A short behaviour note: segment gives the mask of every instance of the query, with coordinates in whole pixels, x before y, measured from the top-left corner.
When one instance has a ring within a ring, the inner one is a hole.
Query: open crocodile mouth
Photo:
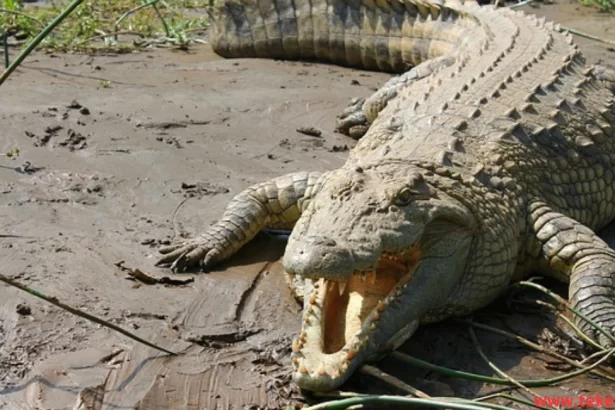
[[[403,289],[412,277],[420,257],[420,247],[416,245],[405,252],[397,254],[385,252],[381,254],[375,268],[369,271],[356,271],[345,281],[335,281],[322,278],[312,281],[314,288],[313,293],[304,297],[309,298],[305,305],[302,330],[298,338],[293,341],[291,362],[298,377],[337,379],[347,371],[353,360],[364,348],[373,331],[377,331],[381,315],[386,311],[390,303],[402,294]]]

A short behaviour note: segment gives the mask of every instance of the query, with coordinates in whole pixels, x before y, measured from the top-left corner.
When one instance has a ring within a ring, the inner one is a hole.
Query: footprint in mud
[[[41,191],[30,195],[30,202],[72,202],[84,205],[94,205],[98,204],[100,198],[105,198],[109,187],[114,184],[113,178],[101,175],[89,175],[74,173],[60,173],[51,171],[34,177],[30,180],[32,184],[38,187]]]
[[[34,147],[44,147],[50,142],[52,138],[58,136],[60,131],[64,129],[63,127],[59,125],[46,127],[42,135],[38,135],[30,131],[25,131],[26,136],[32,139]],[[72,151],[83,149],[87,147],[87,138],[82,134],[71,129],[68,129],[64,140],[58,143],[57,146],[65,147]]]
[[[164,142],[169,145],[175,146],[177,148],[183,148],[183,146],[180,142],[178,138],[171,136],[164,137],[162,136],[157,136],[156,139],[157,141]]]
[[[87,147],[87,140],[85,136],[80,133],[70,129],[68,131],[67,138],[63,141],[58,143],[59,146],[66,147],[71,151],[79,150],[83,149]]]

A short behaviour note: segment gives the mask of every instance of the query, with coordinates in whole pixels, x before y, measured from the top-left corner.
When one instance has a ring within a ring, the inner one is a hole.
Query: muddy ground
[[[1,152],[18,146],[22,154],[15,162],[0,156],[0,272],[182,354],[172,358],[68,313],[16,289],[0,284],[0,409],[69,409],[80,399],[99,402],[88,409],[182,409],[273,408],[309,401],[289,381],[289,352],[291,338],[299,328],[300,309],[285,286],[278,260],[285,244],[283,238],[263,235],[218,270],[206,275],[178,275],[175,283],[148,284],[130,277],[127,269],[137,268],[160,279],[170,272],[153,267],[159,245],[180,236],[193,236],[217,219],[230,198],[248,185],[292,171],[333,169],[342,164],[354,141],[333,132],[336,117],[353,96],[367,96],[390,76],[351,70],[321,64],[252,60],[224,60],[213,54],[207,45],[199,45],[186,52],[165,49],[126,55],[88,56],[39,53],[31,56],[0,91]],[[402,349],[427,361],[459,369],[493,375],[470,341],[467,326],[449,321],[422,329]],[[477,321],[510,330],[574,356],[579,349],[547,316],[510,309],[502,302],[474,316]],[[551,377],[561,373],[548,357],[523,348],[512,341],[480,330],[477,334],[488,356],[502,369],[521,379]],[[446,377],[383,360],[381,367],[432,395],[455,395],[469,398],[495,390],[496,386]],[[525,9],[577,29],[615,40],[615,17],[560,0],[557,4]],[[547,389],[536,389],[540,394],[573,395],[577,393],[615,395],[614,385],[586,375]],[[400,393],[371,376],[358,374],[346,387],[349,391]],[[589,61],[615,62],[615,52],[603,44],[577,38]],[[322,137],[311,137],[296,132],[300,126],[322,129]],[[565,287],[554,285],[564,295]]]

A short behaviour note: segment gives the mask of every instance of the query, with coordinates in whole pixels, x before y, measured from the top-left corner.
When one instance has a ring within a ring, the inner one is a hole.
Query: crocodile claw
[[[363,111],[363,106],[365,102],[365,98],[353,98],[350,104],[337,119],[336,127],[336,131],[349,136],[354,139],[360,139],[367,131],[370,125]]]
[[[155,266],[169,266],[173,272],[183,272],[198,265],[204,269],[211,266],[216,263],[217,259],[216,257],[218,253],[211,241],[201,238],[162,247],[158,250],[163,256],[156,262]]]

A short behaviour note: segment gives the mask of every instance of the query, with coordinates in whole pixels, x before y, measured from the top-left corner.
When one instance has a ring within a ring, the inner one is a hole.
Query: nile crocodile
[[[482,7],[475,3],[430,3],[420,0],[220,0],[213,8],[212,46],[220,56],[318,60],[353,67],[399,73],[365,102],[357,102],[340,118],[341,128],[356,134],[365,133],[340,169],[324,172],[297,172],[249,187],[232,199],[221,219],[197,238],[162,248],[159,263],[179,272],[199,264],[204,270],[228,258],[264,228],[292,229],[282,261],[290,287],[304,302],[302,330],[292,343],[292,379],[303,389],[319,391],[338,388],[363,363],[377,359],[406,341],[421,324],[469,313],[487,305],[504,292],[511,282],[534,270],[568,283],[570,304],[612,334],[615,329],[615,252],[594,233],[615,218],[615,98],[607,83],[614,73],[587,65],[573,38],[550,22],[506,8]],[[578,325],[602,345],[612,347],[614,339],[578,319]]]

